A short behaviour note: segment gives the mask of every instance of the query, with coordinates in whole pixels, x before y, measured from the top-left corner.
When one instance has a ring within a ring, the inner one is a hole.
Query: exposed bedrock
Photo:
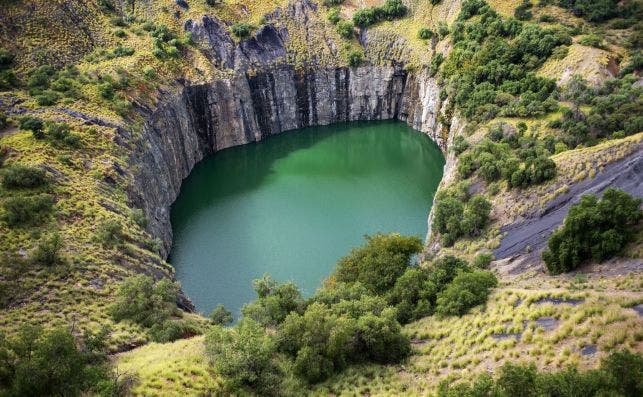
[[[502,240],[500,246],[494,250],[494,255],[497,260],[497,268],[508,273],[521,273],[536,266],[540,263],[540,255],[547,245],[547,241],[552,232],[562,223],[571,206],[579,201],[582,195],[587,194],[600,195],[606,189],[612,187],[621,189],[637,197],[643,197],[643,145],[639,144],[639,148],[633,154],[606,166],[604,170],[592,178],[588,178],[570,186],[568,191],[551,200],[541,209],[527,215],[522,219],[502,227],[499,232],[507,234]]]
[[[233,79],[218,80],[205,84],[183,86],[178,94],[168,94],[156,110],[147,115],[142,139],[132,159],[135,171],[135,182],[131,194],[133,203],[142,208],[148,216],[150,232],[163,240],[163,255],[166,256],[171,245],[170,206],[177,196],[183,179],[187,177],[194,165],[206,156],[226,148],[257,141],[288,130],[347,121],[398,119],[425,133],[443,148],[446,144],[441,137],[441,128],[437,117],[441,106],[438,84],[424,72],[417,75],[408,74],[399,64],[385,67],[375,66],[297,70],[289,66],[272,67],[261,72],[237,74]]]

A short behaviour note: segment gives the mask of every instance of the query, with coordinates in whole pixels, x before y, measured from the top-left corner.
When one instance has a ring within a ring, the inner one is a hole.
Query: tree
[[[43,128],[44,124],[42,120],[34,117],[27,116],[21,119],[20,124],[20,129],[23,130],[32,131],[33,135],[36,139],[40,139],[44,138]]]
[[[253,285],[255,292],[257,293],[258,299],[244,306],[242,310],[244,317],[251,318],[258,323],[262,325],[276,325],[282,322],[290,312],[303,310],[304,302],[301,293],[295,284],[291,282],[280,284],[266,274],[263,278],[254,280]]]
[[[142,274],[125,279],[118,289],[115,302],[111,308],[111,313],[116,322],[127,319],[146,327],[151,327],[155,324],[162,323],[166,320],[176,311],[177,307],[176,302],[179,290],[178,284],[168,279],[163,279],[157,282],[151,277]]]
[[[76,396],[89,394],[103,388],[103,384],[109,380],[109,371],[105,365],[104,354],[89,349],[82,351],[77,348],[74,338],[68,330],[58,328],[45,332],[41,327],[26,326],[21,329],[16,337],[8,340],[0,334],[0,394],[8,396]]]
[[[212,320],[214,324],[223,326],[232,323],[233,319],[231,312],[225,309],[224,305],[220,304],[212,311],[210,315],[210,319]]]
[[[243,387],[249,387],[255,390],[259,395],[278,395],[280,381],[278,376],[280,371],[275,364],[273,358],[276,351],[274,341],[259,324],[250,319],[244,319],[234,328],[230,330],[216,325],[207,335],[205,341],[206,353],[216,372],[224,377],[230,391],[236,391]]]
[[[437,298],[436,313],[443,316],[454,315],[464,315],[469,309],[486,301],[491,289],[497,285],[497,280],[493,273],[486,271],[474,271],[472,272],[462,272],[458,274],[446,288],[446,289],[439,293]]]
[[[600,261],[607,259],[617,254],[633,237],[635,228],[643,216],[643,212],[639,208],[642,199],[633,197],[621,190],[610,188],[605,191],[601,200],[592,195],[584,195],[578,204],[571,206],[569,212],[564,221],[562,228],[554,232],[548,240],[548,249],[543,252],[542,257],[551,273],[556,274],[573,270],[583,262],[589,259]]]
[[[407,237],[396,234],[385,235],[378,234],[373,236],[366,236],[366,244],[362,247],[353,249],[350,254],[341,259],[338,263],[335,274],[338,282],[354,282],[358,281],[375,293],[382,293],[391,288],[408,267],[412,256],[422,251],[422,242],[416,237]]]

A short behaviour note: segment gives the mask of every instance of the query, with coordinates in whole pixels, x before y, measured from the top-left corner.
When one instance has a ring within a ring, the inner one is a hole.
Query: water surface
[[[444,159],[438,147],[428,138],[400,122],[382,122],[338,124],[292,131],[255,143],[221,151],[198,164],[183,184],[180,195],[173,206],[171,216],[174,238],[170,260],[185,291],[199,310],[207,314],[221,302],[237,316],[243,304],[253,300],[252,280],[268,273],[280,281],[293,281],[309,296],[334,267],[337,260],[354,247],[362,244],[364,235],[379,232],[398,232],[423,238],[427,231],[427,216],[442,173]]]

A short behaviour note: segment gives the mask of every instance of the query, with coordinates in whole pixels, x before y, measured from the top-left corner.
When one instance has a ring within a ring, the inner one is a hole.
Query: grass
[[[194,396],[213,395],[221,392],[221,383],[211,371],[204,353],[204,337],[195,337],[190,339],[182,340],[173,343],[163,344],[152,343],[133,351],[117,355],[113,360],[118,373],[133,375],[136,381],[131,391],[136,396]]]

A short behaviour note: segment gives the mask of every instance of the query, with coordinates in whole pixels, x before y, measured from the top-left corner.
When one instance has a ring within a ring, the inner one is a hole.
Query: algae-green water
[[[381,232],[397,232],[424,238],[427,232],[427,219],[435,192],[442,177],[444,158],[438,147],[426,136],[398,121],[337,124],[287,132],[255,143],[223,150],[199,163],[183,183],[180,194],[172,208],[173,247],[169,259],[184,290],[200,312],[207,314],[221,302],[238,317],[242,306],[255,298],[251,281],[267,273],[280,282],[294,281],[308,297],[333,270],[337,260],[364,242],[363,235]]]

